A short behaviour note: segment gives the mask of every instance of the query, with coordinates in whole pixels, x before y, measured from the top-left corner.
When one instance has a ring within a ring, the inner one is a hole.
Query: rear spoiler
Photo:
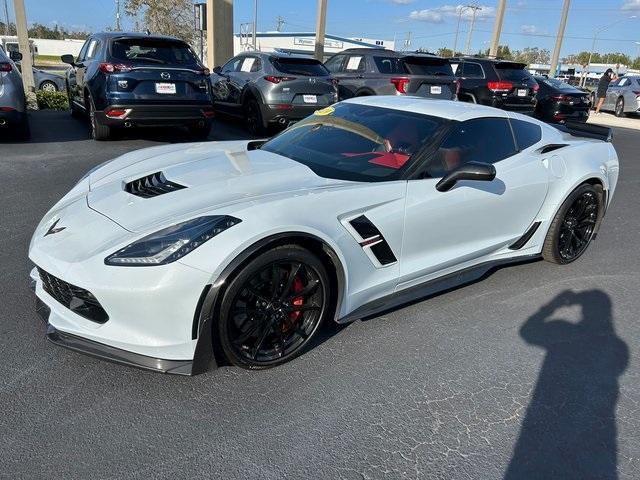
[[[578,137],[591,138],[607,142],[611,142],[613,137],[613,131],[611,128],[599,125],[582,123],[567,121],[564,125],[558,124],[548,124],[565,133]]]

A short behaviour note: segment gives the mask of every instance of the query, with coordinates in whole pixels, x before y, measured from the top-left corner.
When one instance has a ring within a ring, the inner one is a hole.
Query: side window
[[[94,39],[90,41],[90,42],[87,49],[86,54],[85,60],[90,60],[94,58],[95,58],[98,53],[100,44],[99,40],[95,39]]]
[[[454,76],[459,77],[461,76],[462,71],[461,64],[459,63],[450,63]]]
[[[325,63],[325,67],[332,73],[337,73],[341,71],[342,64],[345,57],[345,55],[336,55],[331,58]]]
[[[89,45],[92,40],[90,39],[88,39],[84,44],[81,49],[78,55],[77,60],[79,62],[85,60],[87,49]]]
[[[482,118],[470,120],[456,124],[440,146],[427,166],[426,174],[430,177],[440,177],[471,161],[492,164],[511,156],[517,152],[512,132],[507,119],[497,118]]]
[[[518,148],[520,151],[524,150],[537,143],[542,139],[542,132],[540,126],[527,121],[512,118],[511,123]]]
[[[629,79],[624,77],[622,78],[621,78],[617,86],[619,86],[621,87],[629,84]]]
[[[228,73],[233,72],[238,70],[241,63],[243,59],[243,57],[235,57],[237,58],[233,58],[226,63],[222,68],[222,73]]]
[[[260,60],[256,57],[248,56],[243,58],[242,62],[239,69],[240,72],[246,72],[246,73],[259,71],[260,66]]]
[[[466,78],[484,78],[484,72],[480,64],[476,63],[469,62],[465,62],[463,65],[463,71],[462,76]]]
[[[365,72],[365,58],[362,56],[355,56],[353,55],[348,57],[344,70],[347,72]]]

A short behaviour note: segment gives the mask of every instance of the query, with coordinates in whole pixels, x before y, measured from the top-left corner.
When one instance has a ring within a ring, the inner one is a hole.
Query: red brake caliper
[[[293,292],[299,292],[304,288],[302,281],[299,277],[295,277],[293,285]],[[303,297],[294,297],[292,301],[292,305],[297,306],[302,306],[304,302]],[[303,312],[295,311],[290,314],[290,318],[292,322],[296,322],[299,318]]]

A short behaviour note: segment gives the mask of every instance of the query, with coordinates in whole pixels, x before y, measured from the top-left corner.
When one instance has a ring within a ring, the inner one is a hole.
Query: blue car
[[[131,127],[186,126],[194,137],[204,139],[209,136],[213,112],[209,73],[186,42],[173,37],[115,32],[93,34],[87,39],[76,59],[71,55],[62,55],[61,60],[71,66],[66,73],[66,85],[72,115],[87,114],[90,120],[90,133],[95,140],[105,140],[110,138],[114,129]]]

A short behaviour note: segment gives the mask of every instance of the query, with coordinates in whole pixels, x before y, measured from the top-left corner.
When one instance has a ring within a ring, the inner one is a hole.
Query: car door
[[[611,82],[608,87],[606,92],[605,101],[602,108],[609,109],[614,109],[619,90],[619,85],[623,79],[618,79]]]
[[[405,226],[398,289],[402,289],[422,282],[449,269],[463,268],[466,264],[478,263],[505,248],[523,235],[533,222],[543,203],[548,188],[548,173],[545,165],[532,144],[520,152],[516,146],[509,121],[505,116],[456,122],[437,150],[427,161],[421,179],[408,180],[405,213]],[[497,172],[493,181],[460,181],[450,190],[443,192],[436,191],[436,185],[443,176],[470,160],[493,164]]]
[[[69,88],[69,94],[72,100],[75,103],[84,108],[84,103],[83,99],[79,94],[81,90],[79,91],[77,79],[77,65],[83,62],[86,52],[89,44],[92,38],[90,38],[85,41],[75,61],[75,65],[70,66],[67,72],[67,80]]]
[[[486,85],[486,75],[482,66],[481,63],[465,61],[457,68],[461,70],[461,89],[463,93],[469,95],[471,100],[475,103],[482,103],[483,99],[482,90]],[[463,98],[462,98],[462,100],[468,100]]]
[[[346,85],[339,84],[343,81],[343,67],[346,55],[342,54],[337,54],[332,57],[325,63],[325,67],[328,69],[332,76],[338,83],[338,95],[340,100],[346,97],[343,94],[343,90],[346,89]],[[345,90],[345,93],[349,92]]]
[[[84,93],[87,77],[87,71],[90,62],[94,61],[98,54],[100,42],[98,38],[90,38],[86,49],[83,56],[75,66],[75,71],[77,91],[77,102],[84,106]]]
[[[346,56],[346,58],[342,66],[342,71],[339,82],[339,92],[342,98],[350,98],[356,95],[359,90],[365,86],[365,74],[367,70],[367,57],[362,54],[351,54]]]
[[[243,57],[239,56],[233,58],[223,65],[218,73],[212,73],[212,90],[213,102],[217,109],[228,112],[235,110],[236,104],[240,94],[237,92],[232,92],[233,88],[231,76],[238,69],[242,63]]]

